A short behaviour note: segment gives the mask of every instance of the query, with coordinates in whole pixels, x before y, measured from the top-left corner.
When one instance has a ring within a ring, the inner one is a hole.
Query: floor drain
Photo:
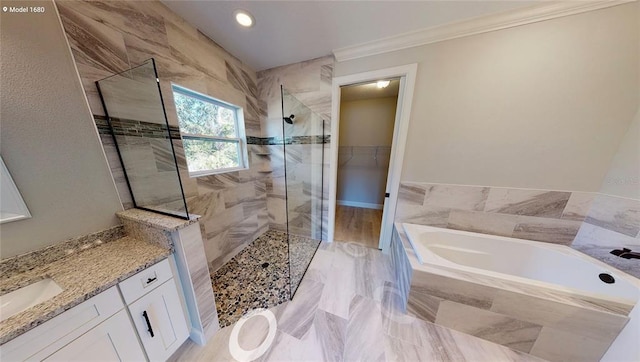
[[[261,265],[263,268],[266,268],[270,265],[268,264],[270,263],[266,262]]]

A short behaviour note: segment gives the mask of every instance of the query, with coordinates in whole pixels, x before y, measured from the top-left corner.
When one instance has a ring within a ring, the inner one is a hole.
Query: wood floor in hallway
[[[334,237],[334,241],[353,242],[368,247],[377,249],[379,242],[382,217],[382,210],[336,205],[336,213]]]

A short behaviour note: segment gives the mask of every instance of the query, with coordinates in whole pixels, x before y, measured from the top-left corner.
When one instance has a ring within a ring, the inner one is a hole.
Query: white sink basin
[[[38,304],[48,300],[63,291],[52,279],[44,279],[26,286],[7,294],[0,296],[0,321],[4,321],[12,316]]]

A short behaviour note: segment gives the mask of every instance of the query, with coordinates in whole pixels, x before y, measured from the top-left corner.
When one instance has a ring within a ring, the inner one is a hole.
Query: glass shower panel
[[[323,215],[323,152],[325,138],[324,134],[323,119],[312,111],[282,87],[283,129],[283,141],[285,168],[285,173],[287,228],[289,251],[291,298],[294,294],[322,239],[323,229],[322,225]]]
[[[183,194],[171,137],[179,137],[178,129],[170,132],[161,95],[154,61],[151,59],[139,66],[96,82],[114,138],[128,184],[136,207],[188,219],[186,203]]]

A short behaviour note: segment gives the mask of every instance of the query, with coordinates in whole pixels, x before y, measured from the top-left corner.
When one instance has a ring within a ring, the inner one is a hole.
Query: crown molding
[[[594,1],[573,1],[546,3],[520,9],[516,9],[496,14],[484,16],[449,24],[418,30],[338,49],[332,50],[337,62],[366,57],[433,43],[499,30],[572,15],[620,5],[638,0],[596,0]]]

